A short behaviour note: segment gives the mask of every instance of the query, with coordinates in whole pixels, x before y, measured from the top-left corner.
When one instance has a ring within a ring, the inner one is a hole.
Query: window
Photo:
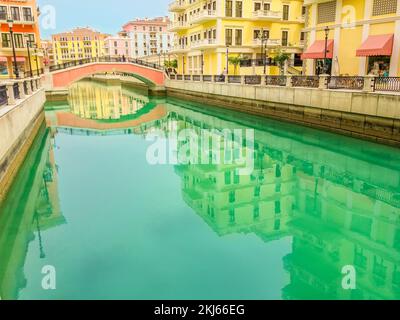
[[[288,31],[282,31],[282,46],[288,46]]]
[[[8,33],[2,33],[2,46],[7,48],[11,47],[10,34]]]
[[[23,36],[22,34],[14,34],[15,46],[17,48],[22,48],[24,47]]]
[[[270,11],[270,7],[272,5],[269,3],[264,3],[264,10],[266,11]]]
[[[231,173],[232,172],[229,171],[225,172],[225,183],[226,185],[230,185],[231,183]]]
[[[289,20],[289,5],[283,5],[283,20],[287,20],[285,21]]]
[[[5,6],[0,6],[0,20],[7,20],[7,7]]]
[[[242,30],[240,29],[236,29],[235,32],[235,44],[238,46],[242,45]]]
[[[24,7],[23,9],[22,7],[23,13],[23,17],[24,21],[33,21],[32,10],[32,9],[28,7]]]
[[[329,1],[331,2],[319,3],[318,6],[318,16],[317,23],[320,24],[325,23],[334,22],[336,17],[336,1]]]
[[[232,45],[232,29],[226,29],[225,33],[226,39],[226,45]]]
[[[236,195],[235,191],[230,191],[229,194],[229,201],[230,203],[234,203],[236,200]]]
[[[236,8],[235,13],[236,17],[242,17],[243,7],[243,3],[240,1],[236,1],[236,6],[235,10]]]
[[[261,10],[261,3],[254,3],[254,11],[257,12],[257,11]]]
[[[373,5],[372,15],[374,16],[390,14],[395,14],[397,10],[397,0],[374,0]]]
[[[21,20],[20,17],[20,12],[19,7],[12,7],[10,9],[11,11],[11,15],[13,20],[17,21]]]
[[[233,15],[233,1],[229,0],[226,0],[226,11],[225,13],[226,17],[232,17]]]
[[[35,42],[35,35],[33,34],[28,34],[27,44],[28,42],[30,46],[31,48]]]

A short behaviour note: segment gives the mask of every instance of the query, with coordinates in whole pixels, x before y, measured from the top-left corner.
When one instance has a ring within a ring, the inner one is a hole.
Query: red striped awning
[[[360,57],[373,56],[390,56],[392,55],[394,36],[393,34],[388,34],[384,35],[379,35],[369,36],[367,39],[356,52],[356,56]]]
[[[303,53],[301,58],[304,60],[305,59],[324,59],[325,57],[325,40],[317,40]],[[334,41],[335,40],[328,40],[327,45],[327,58],[332,59],[333,59]]]
[[[7,62],[7,57],[2,57],[4,56],[0,57],[0,62]]]
[[[16,57],[16,61],[19,62],[25,62],[26,58],[24,57]]]

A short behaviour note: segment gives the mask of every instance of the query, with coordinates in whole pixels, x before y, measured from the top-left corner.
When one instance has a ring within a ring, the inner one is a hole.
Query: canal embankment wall
[[[11,103],[0,107],[0,201],[4,198],[27,154],[40,128],[44,123],[44,114],[43,109],[46,98],[44,89],[39,87],[32,86],[33,90],[24,94],[22,89],[18,98],[12,97]],[[15,93],[11,91],[9,94],[9,100],[11,94]]]
[[[309,88],[253,85],[207,82],[200,82],[168,79],[166,82],[167,96],[193,101],[242,112],[300,124],[341,134],[389,145],[400,147],[400,95],[393,93],[385,93],[344,90],[332,90],[316,88]]]

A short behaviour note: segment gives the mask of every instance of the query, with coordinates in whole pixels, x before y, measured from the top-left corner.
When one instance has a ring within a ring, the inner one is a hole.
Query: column
[[[336,71],[340,68],[336,68],[335,65],[340,63],[339,59],[340,37],[341,33],[342,15],[342,0],[337,0],[336,15],[336,21],[335,19],[336,26],[334,30],[334,48],[332,64],[332,75],[334,76],[338,76],[340,75],[335,73],[337,73]]]
[[[360,60],[359,65],[359,76],[363,76],[367,74],[369,70],[366,70],[367,66],[367,57],[359,57]],[[364,21],[368,21],[370,19],[372,11],[372,0],[365,0]],[[370,30],[370,24],[368,23],[364,23],[363,28],[361,45],[368,38]]]
[[[399,64],[400,56],[400,20],[396,20],[395,25],[394,40],[393,51],[391,59],[390,68],[390,76],[393,77],[400,76]],[[397,16],[400,16],[400,6],[398,3],[397,10]]]
[[[223,53],[219,52],[217,54],[217,74],[220,75],[221,75],[223,70],[222,67],[222,54]]]
[[[315,42],[316,38],[316,29],[317,9],[317,4],[313,4],[311,7],[310,18],[312,22],[311,29],[312,29],[309,34],[308,41],[308,46],[310,46]],[[315,71],[315,60],[311,59],[307,59],[306,62],[306,75],[314,75]]]
[[[15,104],[15,100],[13,86],[13,82],[6,82],[5,84],[7,88],[8,101],[8,105],[13,105]]]
[[[18,86],[19,86],[20,98],[23,99],[25,98],[24,82],[24,80],[20,79],[22,80],[17,80]]]

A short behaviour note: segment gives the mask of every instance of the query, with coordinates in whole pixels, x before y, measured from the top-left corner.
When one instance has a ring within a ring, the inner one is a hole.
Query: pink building
[[[125,57],[127,58],[132,56],[132,51],[131,42],[126,33],[122,32],[121,32],[116,36],[111,36],[107,37],[104,41],[105,54],[106,56],[115,57]]]
[[[124,32],[126,32],[130,38],[132,51],[132,57],[144,57],[144,56],[168,53],[172,47],[174,42],[174,33],[168,32],[168,25],[169,21],[168,17],[158,17],[150,19],[148,18],[134,20],[127,23],[122,27]]]

